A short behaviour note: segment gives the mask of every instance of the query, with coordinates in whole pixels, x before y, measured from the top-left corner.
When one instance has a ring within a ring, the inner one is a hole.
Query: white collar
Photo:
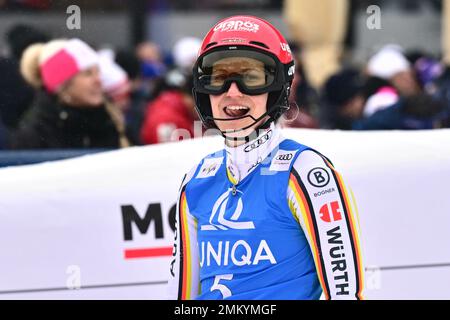
[[[237,184],[245,178],[250,173],[262,162],[266,159],[269,154],[277,147],[282,140],[282,136],[279,128],[273,123],[271,123],[270,127],[264,130],[254,139],[242,145],[236,147],[232,147],[225,145],[226,157],[226,162],[228,177],[233,184]]]

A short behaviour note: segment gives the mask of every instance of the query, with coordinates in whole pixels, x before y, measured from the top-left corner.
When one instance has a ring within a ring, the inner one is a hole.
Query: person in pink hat
[[[128,146],[128,142],[124,134],[125,130],[121,114],[113,104],[106,102],[100,76],[98,55],[89,45],[78,39],[57,39],[44,44],[35,44],[27,48],[22,57],[20,65],[22,75],[38,92],[37,97],[29,111],[23,117],[16,132],[12,136],[11,149],[64,148],[115,148]]]

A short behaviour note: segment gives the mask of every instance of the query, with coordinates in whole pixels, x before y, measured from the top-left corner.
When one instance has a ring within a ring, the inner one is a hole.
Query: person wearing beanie
[[[370,58],[367,65],[367,72],[369,76],[376,77],[389,81],[390,83],[401,96],[411,96],[420,93],[420,86],[414,74],[412,66],[403,53],[401,47],[394,45],[386,45]]]
[[[126,111],[129,106],[130,100],[130,96],[131,84],[127,74],[121,66],[114,61],[115,55],[114,51],[107,49],[98,51],[99,57],[100,77],[103,89],[107,97],[118,106],[121,111]]]
[[[32,106],[22,119],[17,130],[12,134],[11,143],[12,149],[67,148],[113,148],[124,147],[129,145],[124,133],[123,119],[114,105],[106,102],[100,77],[98,54],[84,42],[78,39],[59,39],[44,43],[35,44],[27,48],[23,54],[20,65],[21,72],[26,81],[38,90],[38,94]]]
[[[194,37],[183,37],[176,42],[173,47],[172,51],[175,67],[186,73],[190,73],[194,64],[196,60],[198,51],[200,50],[201,44],[201,39]]]
[[[371,95],[366,98],[363,115],[367,118],[378,111],[382,110],[395,104],[403,96],[405,97],[417,95],[421,90],[418,82],[415,78],[412,66],[404,54],[401,47],[393,44],[389,44],[384,46],[369,59],[366,69],[369,79],[368,81],[372,83],[384,83],[384,85],[379,86]]]

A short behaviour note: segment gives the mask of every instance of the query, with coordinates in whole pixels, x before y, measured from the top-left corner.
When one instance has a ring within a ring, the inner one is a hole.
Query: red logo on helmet
[[[288,52],[290,54],[291,54],[291,50],[288,44],[286,43],[282,43],[281,41],[280,45],[282,50]]]
[[[333,201],[333,202],[323,205],[320,209],[320,217],[323,221],[328,222],[334,221],[338,221],[342,219],[342,216],[340,211],[339,202],[337,201]],[[331,216],[330,214],[331,211]]]
[[[259,25],[250,21],[233,20],[231,21],[222,22],[215,26],[214,31],[220,31],[224,32],[231,31],[241,31],[254,32],[256,33],[259,29]]]

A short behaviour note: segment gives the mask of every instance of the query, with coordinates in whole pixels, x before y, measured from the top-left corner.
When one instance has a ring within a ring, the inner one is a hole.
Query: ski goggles
[[[280,90],[283,83],[284,74],[278,70],[284,70],[284,66],[269,54],[247,49],[229,50],[213,51],[199,58],[198,62],[194,68],[194,85],[197,92],[216,95],[227,92],[234,81],[242,93],[250,95],[256,95],[272,91]]]

